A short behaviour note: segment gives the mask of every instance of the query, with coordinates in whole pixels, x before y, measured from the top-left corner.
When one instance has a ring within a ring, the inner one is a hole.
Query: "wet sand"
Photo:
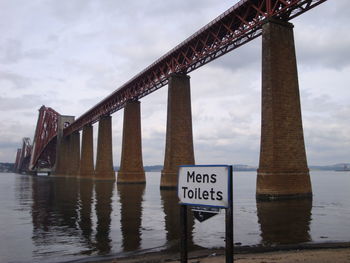
[[[350,248],[346,249],[329,249],[311,250],[307,250],[299,251],[301,250],[270,252],[249,254],[235,255],[234,262],[245,263],[293,263],[297,262],[312,263],[350,263]],[[202,258],[192,259],[187,262],[191,263],[225,263],[225,256],[213,256]],[[174,263],[179,261],[169,261]]]
[[[316,244],[308,245],[294,249],[291,247],[287,247],[273,248],[275,250],[271,252],[272,248],[267,248],[252,247],[240,249],[237,253],[234,254],[234,262],[243,263],[293,263],[297,262],[306,263],[350,263],[350,243],[333,243],[329,244]],[[180,262],[178,253],[167,253],[159,252],[157,253],[152,253],[132,256],[124,258],[113,259],[105,261],[96,261],[95,263],[99,262],[108,263],[161,263],[165,262],[172,263],[178,263]],[[188,263],[225,263],[224,250],[220,249],[209,249],[207,250],[199,250],[190,253]]]

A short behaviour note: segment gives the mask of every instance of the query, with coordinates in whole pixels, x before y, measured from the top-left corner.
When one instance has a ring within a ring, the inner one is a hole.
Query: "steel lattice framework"
[[[30,165],[31,171],[34,167],[38,167],[38,162],[41,156],[44,155],[45,163],[51,154],[47,153],[48,149],[46,149],[49,144],[55,144],[56,140],[53,140],[56,138],[58,130],[58,118],[60,114],[51,108],[43,106],[39,110],[39,115],[36,128],[33,144],[33,148]]]
[[[22,148],[17,149],[17,152],[15,164],[15,168],[17,172],[24,172],[28,171],[30,158],[31,156],[32,150],[32,146],[30,140],[30,138],[26,137],[22,139]]]
[[[19,148],[17,150],[15,163],[14,167],[16,172],[19,172],[19,168],[21,160],[21,150],[23,149]]]
[[[80,117],[64,130],[64,135],[68,135],[77,130],[80,130],[86,124],[97,122],[101,116],[113,113],[124,107],[126,100],[137,100],[164,86],[168,83],[168,77],[173,73],[188,73],[206,64],[261,35],[262,31],[262,25],[267,19],[272,18],[288,21],[316,6],[328,0],[242,0],[164,55],[152,64],[123,85]]]

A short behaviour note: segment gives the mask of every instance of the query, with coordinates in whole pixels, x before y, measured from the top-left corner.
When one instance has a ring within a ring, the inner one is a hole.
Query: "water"
[[[62,262],[79,259],[83,261],[89,257],[121,256],[130,253],[142,253],[161,250],[178,250],[179,234],[179,212],[177,208],[176,191],[159,191],[160,173],[147,173],[147,185],[119,185],[106,181],[93,181],[85,179],[38,177],[14,174],[0,174],[0,262]],[[256,174],[252,172],[234,172],[234,241],[243,245],[255,245],[274,246],[280,244],[294,244],[316,242],[337,242],[350,241],[350,172],[311,172],[314,196],[313,200],[255,203],[255,186]],[[197,247],[211,248],[224,246],[224,212],[202,223],[190,219],[191,237],[190,244],[192,248]]]

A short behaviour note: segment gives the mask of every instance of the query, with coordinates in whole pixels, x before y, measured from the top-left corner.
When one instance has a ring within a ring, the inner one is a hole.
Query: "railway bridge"
[[[18,170],[35,173],[47,171],[56,176],[92,177],[96,179],[116,179],[118,184],[129,183],[146,183],[142,157],[141,116],[140,111],[142,98],[167,85],[168,94],[165,156],[160,185],[161,188],[176,188],[178,165],[195,164],[195,157],[193,147],[190,84],[189,73],[262,35],[262,105],[260,157],[257,179],[256,196],[261,199],[312,197],[312,190],[306,157],[303,133],[296,59],[293,32],[294,28],[290,20],[304,13],[327,0],[242,0],[161,57],[78,118],[61,115],[53,109],[43,106],[39,110],[39,115],[32,147],[17,151],[16,166]],[[113,168],[111,114],[124,108],[124,117],[121,162],[117,177]],[[98,122],[98,135],[96,161],[94,165],[93,150],[93,133],[92,124]],[[23,161],[24,155],[27,159],[27,165]]]

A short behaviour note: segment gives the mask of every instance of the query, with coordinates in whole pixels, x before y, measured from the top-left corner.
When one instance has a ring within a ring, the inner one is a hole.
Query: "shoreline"
[[[281,262],[285,263],[298,261],[301,262],[350,262],[350,242],[326,242],[324,243],[307,243],[294,245],[260,246],[235,246],[234,251],[234,261],[250,263],[266,262]],[[162,263],[164,262],[175,263],[179,262],[180,254],[179,252],[167,251],[158,251],[160,252],[132,253],[126,253],[129,254],[120,257],[111,255],[104,258],[87,259],[80,261],[73,261],[76,262],[103,263]],[[208,263],[225,262],[225,250],[222,248],[214,249],[199,249],[189,252],[188,257],[188,263]]]

